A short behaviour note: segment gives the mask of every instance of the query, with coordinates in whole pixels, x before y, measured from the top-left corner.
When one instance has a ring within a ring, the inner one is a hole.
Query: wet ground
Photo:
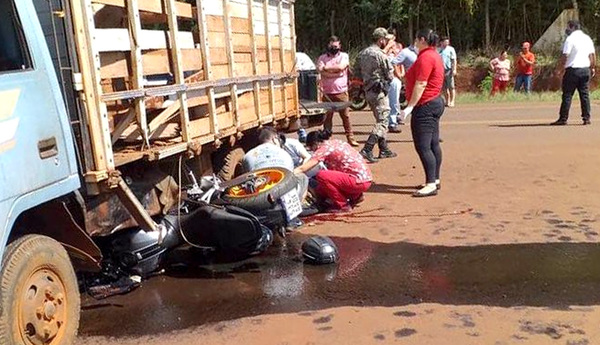
[[[182,267],[146,281],[141,288],[129,294],[100,301],[84,298],[80,336],[80,344],[226,344],[331,344],[398,343],[434,344],[600,344],[600,226],[600,181],[597,176],[600,163],[600,131],[596,125],[590,127],[572,126],[558,128],[542,125],[554,119],[555,104],[510,105],[467,106],[453,109],[444,116],[443,134],[445,159],[442,191],[438,197],[420,200],[409,197],[416,185],[422,182],[422,173],[408,133],[391,136],[391,143],[401,157],[372,166],[377,180],[363,205],[350,216],[328,215],[311,218],[304,230],[273,246],[268,253],[242,262]],[[313,266],[304,264],[299,253],[300,243],[311,234],[331,235],[341,252],[339,265]],[[362,138],[368,129],[369,114],[352,115]]]

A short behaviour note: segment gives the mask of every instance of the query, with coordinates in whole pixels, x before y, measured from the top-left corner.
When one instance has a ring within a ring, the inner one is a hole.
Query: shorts
[[[445,72],[444,79],[443,89],[446,90],[451,90],[455,89],[455,82],[452,70],[450,70]]]

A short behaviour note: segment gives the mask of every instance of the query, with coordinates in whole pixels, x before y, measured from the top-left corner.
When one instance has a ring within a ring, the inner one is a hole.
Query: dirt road
[[[441,194],[434,198],[412,199],[413,187],[423,182],[423,173],[407,127],[405,133],[390,135],[391,146],[400,156],[372,166],[376,181],[363,205],[350,216],[323,216],[312,219],[306,227],[263,256],[236,264],[206,266],[150,279],[136,292],[99,302],[84,300],[79,344],[387,344],[600,344],[600,177],[600,123],[584,127],[574,110],[569,127],[545,126],[556,118],[557,104],[523,104],[460,106],[444,114],[442,130],[444,159]],[[300,241],[312,234],[333,236],[341,251],[340,265],[333,267],[306,267],[297,256]],[[369,113],[353,113],[354,126],[363,141],[373,122]]]

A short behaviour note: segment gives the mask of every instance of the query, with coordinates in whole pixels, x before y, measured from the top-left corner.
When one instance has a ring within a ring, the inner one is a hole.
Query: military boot
[[[382,137],[378,139],[378,144],[380,153],[379,154],[379,159],[392,158],[397,157],[397,154],[390,150],[388,146],[387,141],[385,138]]]
[[[373,155],[373,150],[378,141],[378,139],[377,135],[373,134],[371,134],[368,138],[367,142],[366,142],[364,147],[360,152],[364,159],[368,161],[370,163],[375,163],[379,160]]]

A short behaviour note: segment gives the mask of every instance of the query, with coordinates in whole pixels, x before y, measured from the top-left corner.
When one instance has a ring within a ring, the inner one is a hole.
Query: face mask
[[[332,46],[328,46],[327,48],[327,52],[332,55],[335,55],[340,52],[341,49],[337,47]]]
[[[572,29],[568,29],[568,27],[565,31],[566,36],[569,36],[573,31]]]

